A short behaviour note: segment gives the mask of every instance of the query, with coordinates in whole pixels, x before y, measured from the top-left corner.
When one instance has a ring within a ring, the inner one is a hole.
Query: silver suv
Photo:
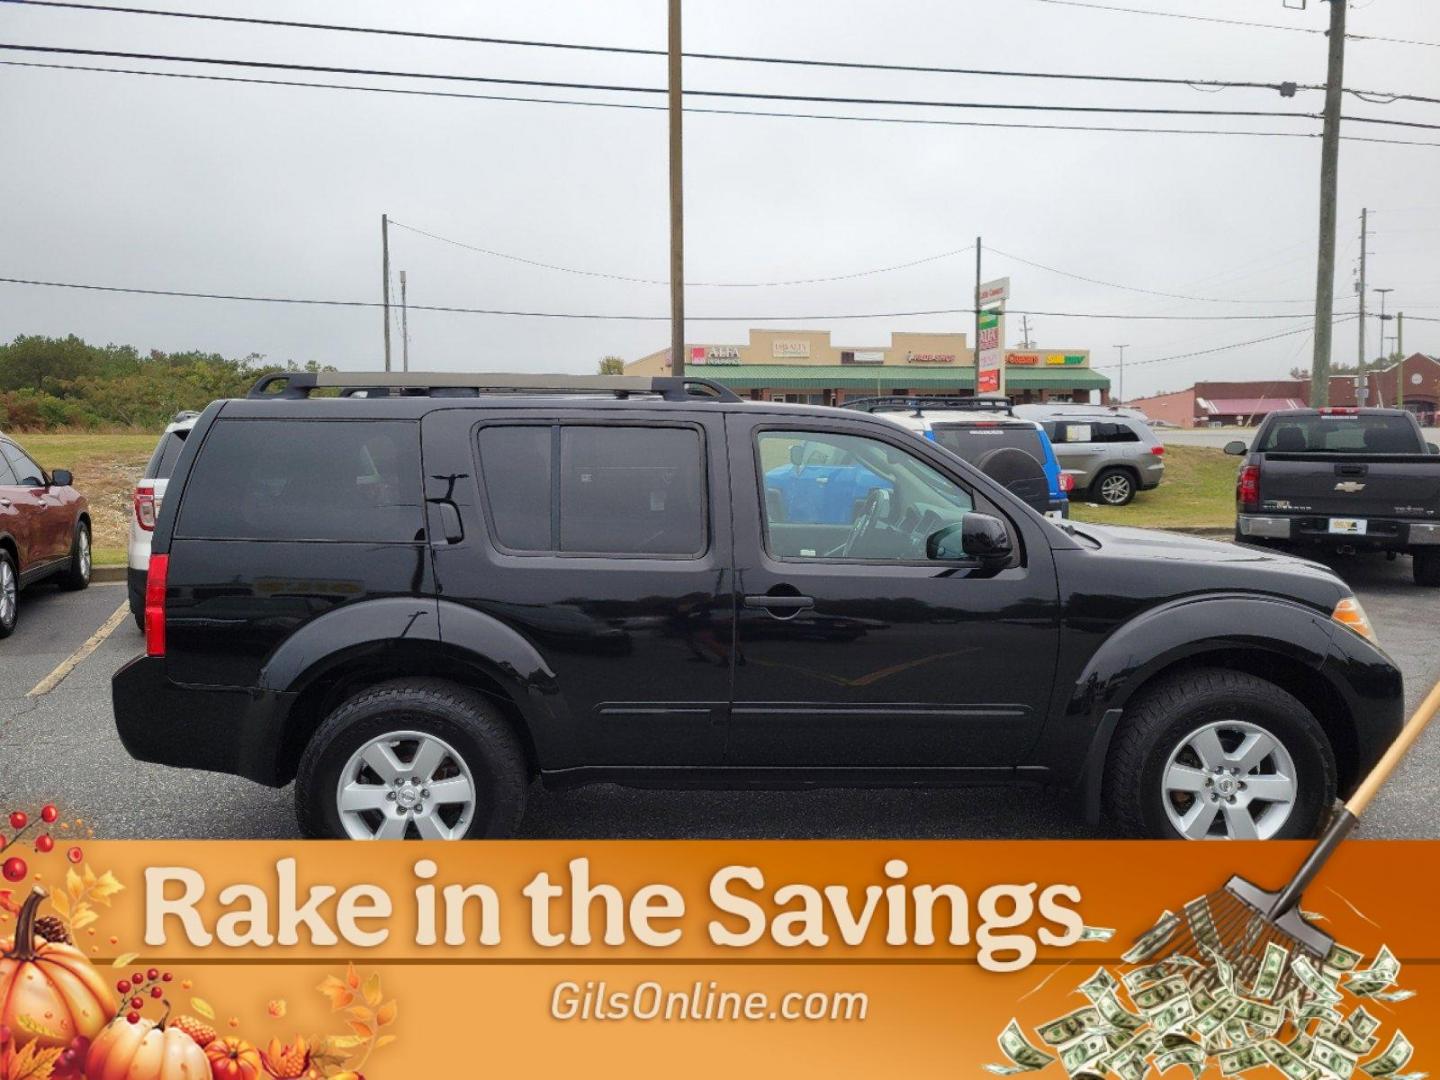
[[[1016,406],[1016,414],[1040,421],[1051,441],[1062,469],[1073,478],[1075,491],[1087,489],[1089,500],[1106,505],[1122,506],[1131,502],[1137,492],[1156,488],[1163,478],[1165,448],[1147,424],[1139,418],[1101,409],[1088,412],[1070,411],[1046,413],[1032,407]]]

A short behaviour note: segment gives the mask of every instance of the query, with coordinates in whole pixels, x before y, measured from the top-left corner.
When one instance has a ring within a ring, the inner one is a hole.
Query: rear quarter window
[[[1042,463],[1045,458],[1038,429],[1026,426],[972,426],[937,423],[933,425],[934,441],[973,465],[993,449],[1012,448],[1023,450]]]
[[[189,433],[188,428],[167,433],[162,436],[143,474],[143,478],[154,480],[168,480],[173,472],[176,463],[184,446],[185,440]]]
[[[415,542],[424,539],[422,493],[417,424],[395,421],[221,420],[211,427],[187,478],[175,529],[178,537],[270,541],[318,540],[387,543]]]

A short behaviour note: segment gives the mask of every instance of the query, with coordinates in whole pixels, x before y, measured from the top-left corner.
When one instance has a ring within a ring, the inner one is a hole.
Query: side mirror
[[[1248,447],[1245,442],[1238,440],[1229,441],[1222,450],[1225,454],[1233,456],[1244,456],[1248,451]]]
[[[1013,553],[1013,545],[1005,522],[989,515],[971,512],[966,514],[961,522],[941,528],[927,538],[926,550],[928,558],[936,561],[975,560],[983,566],[1006,562]]]
[[[1433,442],[1427,442],[1426,445],[1429,453],[1433,455],[1440,455],[1440,446]]]
[[[55,469],[50,474],[50,486],[63,487],[67,487],[73,485],[73,475],[69,470],[63,469]]]

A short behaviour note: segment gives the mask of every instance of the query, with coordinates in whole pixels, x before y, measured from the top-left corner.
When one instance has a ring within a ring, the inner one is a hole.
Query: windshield
[[[1010,448],[1023,450],[1042,464],[1045,459],[1038,430],[1030,426],[1012,425],[978,426],[952,423],[935,423],[933,427],[934,441],[966,461],[975,464],[990,451],[999,448]]]
[[[1424,449],[1409,418],[1401,416],[1342,414],[1283,417],[1277,419],[1264,433],[1256,449],[1261,452],[1304,453],[1422,453]]]

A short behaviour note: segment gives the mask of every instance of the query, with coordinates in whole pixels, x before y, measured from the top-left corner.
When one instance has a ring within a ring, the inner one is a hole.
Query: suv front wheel
[[[1311,713],[1288,692],[1251,674],[1219,669],[1184,672],[1148,690],[1128,708],[1111,745],[1104,791],[1109,815],[1127,835],[1160,838],[1203,839],[1295,839],[1314,835],[1336,792],[1336,764],[1327,737]]]
[[[320,725],[301,759],[296,786],[297,815],[303,832],[310,837],[366,839],[458,839],[507,837],[514,833],[523,815],[527,780],[524,755],[518,739],[501,713],[479,693],[438,679],[410,679],[378,684],[343,703]]]
[[[1103,505],[1118,506],[1126,505],[1132,501],[1136,493],[1136,483],[1134,478],[1128,471],[1118,468],[1110,468],[1102,471],[1096,478],[1092,486],[1093,497]]]

